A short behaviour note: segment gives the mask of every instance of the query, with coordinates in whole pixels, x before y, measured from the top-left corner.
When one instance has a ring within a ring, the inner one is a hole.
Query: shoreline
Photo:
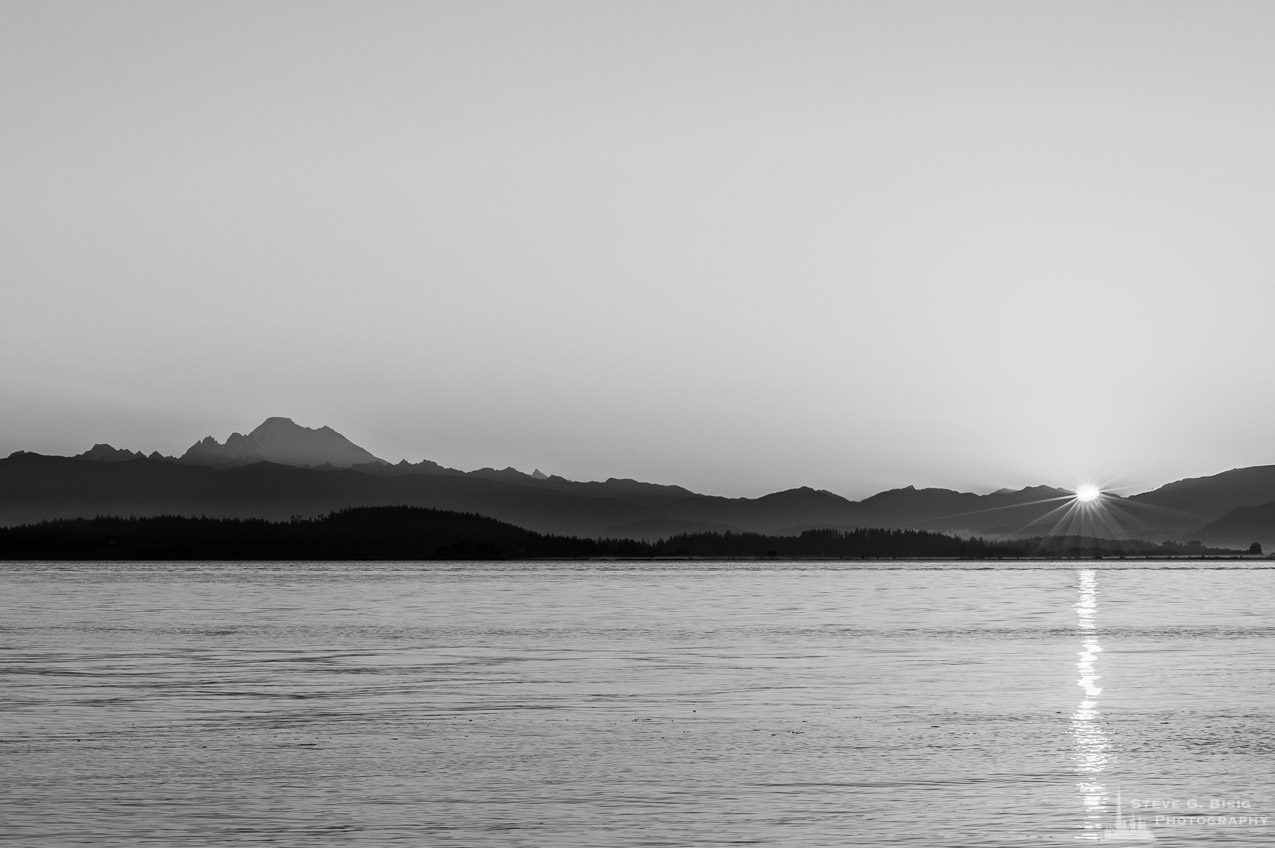
[[[144,557],[28,557],[14,558],[0,557],[0,565],[19,563],[79,563],[92,562],[115,563],[214,563],[237,564],[262,563],[493,563],[707,563],[872,563],[936,563],[969,564],[1011,562],[1098,562],[1127,563],[1150,562],[1240,562],[1269,563],[1275,568],[1275,555],[1249,556],[1100,556],[1060,555],[1051,556],[962,557],[924,556],[785,557],[755,556],[672,556],[650,557],[577,557],[441,558],[270,557],[266,556],[234,558]]]

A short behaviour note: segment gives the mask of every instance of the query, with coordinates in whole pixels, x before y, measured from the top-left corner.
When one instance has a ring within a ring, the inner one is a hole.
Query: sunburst
[[[1090,503],[1097,500],[1101,496],[1102,492],[1098,486],[1090,483],[1086,483],[1077,487],[1075,491],[1075,500],[1081,503]]]

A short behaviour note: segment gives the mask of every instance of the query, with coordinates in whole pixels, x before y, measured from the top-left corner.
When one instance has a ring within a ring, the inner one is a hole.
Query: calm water
[[[1225,567],[1070,563],[1029,567],[617,564],[300,564],[6,564],[0,568],[0,842],[17,845],[655,845],[938,846],[1042,844],[1136,835],[1143,824],[1160,845],[1275,845],[1275,570],[1228,562]]]

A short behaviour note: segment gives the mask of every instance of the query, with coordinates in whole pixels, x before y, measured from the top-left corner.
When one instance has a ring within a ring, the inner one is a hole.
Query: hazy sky
[[[429,458],[461,468],[514,465],[582,479],[629,476],[748,496],[805,483],[855,497],[906,483],[980,489],[1114,477],[1134,487],[1274,460],[1271,321],[1275,304],[1275,2],[568,2],[2,2],[0,18],[0,451],[81,452],[95,441],[178,454],[199,437],[249,430],[270,414],[333,427],[388,460]]]

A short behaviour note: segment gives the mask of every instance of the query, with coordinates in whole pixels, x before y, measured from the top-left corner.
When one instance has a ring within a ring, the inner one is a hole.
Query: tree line
[[[542,534],[479,515],[413,507],[371,507],[342,510],[320,517],[273,521],[261,519],[170,516],[60,519],[0,529],[0,560],[471,560],[583,558],[751,558],[838,559],[925,558],[985,559],[1052,556],[1066,557],[1151,556],[1177,553],[1150,542],[1064,537],[1000,540],[960,537],[929,531],[873,528],[848,530],[814,529],[790,536],[745,532],[704,532],[679,534],[657,541],[616,538],[595,539]],[[1234,550],[1191,547],[1192,556],[1235,555]]]

